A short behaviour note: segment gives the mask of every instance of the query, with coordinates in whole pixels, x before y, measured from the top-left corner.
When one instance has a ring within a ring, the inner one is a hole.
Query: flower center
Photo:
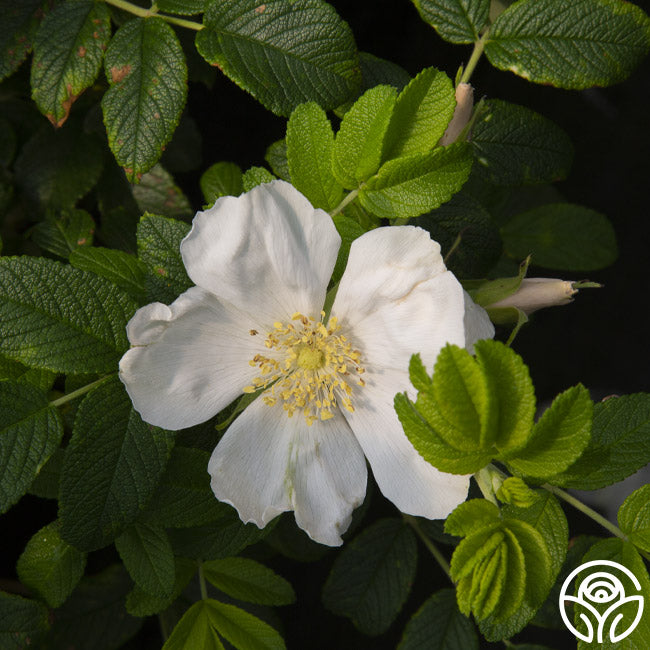
[[[260,368],[260,374],[253,379],[252,385],[243,388],[245,393],[252,393],[265,388],[262,398],[267,405],[272,406],[281,401],[289,418],[298,410],[302,411],[308,425],[319,419],[326,420],[334,417],[334,411],[339,405],[353,413],[352,394],[352,384],[365,385],[361,376],[365,369],[360,365],[361,355],[341,333],[336,318],[331,318],[326,327],[322,321],[325,314],[321,311],[321,320],[317,321],[296,312],[287,324],[276,322],[264,341],[272,356],[257,354],[248,364]],[[251,330],[251,335],[257,335],[256,330]]]

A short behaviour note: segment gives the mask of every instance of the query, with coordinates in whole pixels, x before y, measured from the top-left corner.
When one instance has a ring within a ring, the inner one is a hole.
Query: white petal
[[[283,180],[257,186],[239,197],[221,197],[210,209],[196,214],[192,229],[181,244],[181,253],[189,276],[198,285],[241,310],[252,310],[264,320],[269,330],[274,321],[288,320],[296,311],[316,318],[323,306],[327,286],[336,260],[340,239],[330,216],[322,210],[313,208],[307,199],[291,185]]]
[[[494,338],[495,333],[495,329],[485,309],[474,302],[467,292],[464,292],[465,306],[465,315],[464,319],[465,335],[465,346],[468,351],[473,354],[473,346],[478,340]]]
[[[403,391],[409,386],[408,373],[385,369],[365,374],[366,386],[354,392],[354,413],[343,412],[371,466],[376,481],[381,491],[401,512],[433,519],[445,518],[454,508],[466,499],[469,485],[469,476],[460,476],[442,473],[424,460],[416,451],[404,433],[393,406],[393,400],[396,393]]]
[[[419,352],[426,367],[431,369],[441,348],[448,343],[465,346],[464,317],[465,305],[462,287],[453,274],[445,269],[438,244],[430,239],[427,232],[417,227],[399,227],[379,228],[369,232],[353,242],[346,270],[341,280],[332,311],[362,354],[362,365],[370,364],[374,367],[407,370],[411,354]]]
[[[202,288],[194,287],[183,293],[170,307],[155,302],[138,310],[127,326],[127,333],[134,346],[120,360],[120,376],[133,402],[135,408],[146,422],[172,430],[188,427],[207,420],[229,404],[249,384],[258,371],[248,363],[256,353],[264,350],[262,335],[251,337],[250,330],[260,326],[247,316],[220,302]]]
[[[340,536],[348,527],[353,509],[362,503],[366,488],[366,466],[362,451],[344,419],[339,416],[325,422],[316,422],[309,428],[299,413],[289,419],[280,406],[270,407],[258,399],[235,420],[213,452],[208,468],[212,478],[212,488],[217,498],[234,506],[244,522],[253,522],[261,528],[283,511],[295,510],[296,521],[314,540],[327,545],[338,545],[342,543]]]

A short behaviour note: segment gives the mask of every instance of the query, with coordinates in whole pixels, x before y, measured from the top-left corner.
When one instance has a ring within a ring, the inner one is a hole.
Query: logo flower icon
[[[614,569],[623,574],[640,593],[641,585],[632,572],[621,564],[608,560],[596,560],[582,564],[569,574],[562,586],[559,598],[560,613],[567,628],[578,638],[588,643],[596,642],[603,643],[607,628],[611,642],[616,643],[627,637],[637,626],[643,613],[644,599],[640,594],[626,596],[622,580],[615,574]],[[580,620],[585,624],[586,632],[577,630],[567,613],[566,608],[568,602],[573,602]],[[574,578],[589,569],[587,575],[580,580],[576,596],[566,594]],[[630,612],[636,612],[632,621],[621,631],[621,621],[630,619]],[[610,570],[592,570],[597,567],[611,567]],[[622,611],[627,604],[632,606]]]

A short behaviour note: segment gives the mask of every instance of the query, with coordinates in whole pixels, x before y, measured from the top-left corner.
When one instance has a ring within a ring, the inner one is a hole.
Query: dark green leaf
[[[453,43],[470,43],[478,41],[480,32],[487,21],[490,7],[490,0],[412,0],[417,8],[423,20],[433,26],[442,38]]]
[[[234,163],[228,162],[218,162],[209,167],[202,175],[200,179],[200,186],[205,200],[208,205],[212,205],[219,197],[228,195],[237,196],[242,193],[243,189],[242,180],[242,173],[240,167]]]
[[[0,591],[0,647],[4,650],[24,650],[29,644],[36,643],[41,639],[48,627],[48,611],[46,607],[38,602]]]
[[[72,104],[84,90],[94,82],[99,72],[104,53],[110,36],[110,16],[106,5],[90,0],[74,0],[59,5],[44,18],[34,41],[34,55],[31,71],[32,97],[41,111],[55,126],[60,127],[67,120]]]
[[[650,21],[643,11],[633,3],[614,0],[519,0],[500,14],[491,28],[485,51],[490,62],[500,69],[509,70],[530,81],[549,84],[564,88],[582,89],[594,86],[606,86],[624,80],[650,50]]]
[[[410,591],[417,563],[417,546],[412,530],[397,519],[385,519],[377,522],[368,528],[345,547],[336,560],[323,589],[323,601],[326,607],[336,614],[350,618],[356,627],[365,634],[374,635],[380,634],[387,630],[401,609]]]
[[[55,408],[50,407],[46,395],[34,386],[7,380],[0,382],[0,411],[2,415],[0,429],[0,512],[4,512],[21,498],[49,457],[59,445],[63,432],[62,422]]]
[[[507,223],[501,230],[505,250],[517,260],[532,254],[533,264],[547,268],[580,271],[596,270],[612,264],[616,259],[618,254],[614,230],[606,217],[595,211],[582,206],[565,203],[559,203],[544,206],[519,214]]]
[[[173,178],[161,165],[157,164],[148,172],[142,175],[139,184],[132,186],[133,195],[142,214],[147,212],[173,218],[180,218],[192,216],[193,211],[187,198],[175,183]]]
[[[66,451],[61,480],[59,512],[62,524],[62,537],[81,550],[94,550],[108,544],[136,519],[152,495],[162,475],[173,444],[172,434],[144,423],[133,409],[130,400],[118,378],[111,378],[88,394],[77,411],[72,437]]]
[[[526,184],[551,182],[566,178],[573,160],[573,147],[570,140],[564,131],[550,120],[527,108],[499,100],[486,101],[487,110],[482,112],[473,129],[471,141],[476,161],[485,168],[490,179],[498,185],[515,186]]]
[[[69,596],[83,575],[86,563],[86,555],[71,546],[60,537],[58,522],[53,522],[40,530],[32,536],[18,560],[16,568],[20,581],[37,593],[50,607],[55,608],[61,606]]]
[[[43,221],[36,225],[32,232],[32,240],[43,249],[65,259],[69,257],[70,253],[78,249],[92,244],[95,228],[95,224],[91,216],[85,210],[75,210],[63,211],[58,217],[50,215]]]
[[[266,149],[265,160],[269,165],[273,173],[278,177],[289,182],[291,181],[287,157],[287,147],[286,140],[282,139],[273,143]]]
[[[172,28],[160,18],[136,18],[124,24],[116,33],[110,43],[105,56],[105,71],[110,87],[103,97],[102,106],[110,146],[119,164],[124,167],[128,180],[137,180],[157,162],[165,145],[169,142],[179,121],[186,97],[187,70],[182,49]]]
[[[202,13],[209,0],[157,0],[156,4],[159,10],[163,12],[185,15],[190,15]]]
[[[222,0],[209,3],[204,18],[204,29],[199,32],[196,39],[197,49],[210,64],[216,65],[237,84],[250,93],[268,109],[278,114],[288,116],[297,105],[313,100],[326,110],[337,106],[350,98],[360,84],[360,73],[358,59],[352,34],[346,23],[342,21],[331,6],[320,0],[269,0],[261,4],[256,0]]]
[[[58,499],[60,471],[63,463],[64,450],[58,447],[46,462],[29,488],[29,493],[41,498],[52,499]]]
[[[49,371],[29,368],[21,363],[0,357],[0,381],[6,380],[10,380],[21,383],[26,383],[36,387],[45,392],[51,389],[56,377],[55,373]]]
[[[136,304],[118,289],[105,280],[94,275],[48,259],[23,257],[19,258],[1,258],[0,263],[0,349],[6,356],[20,361],[30,366],[48,369],[58,372],[80,373],[113,371],[121,355],[129,346],[124,327],[135,310]]]

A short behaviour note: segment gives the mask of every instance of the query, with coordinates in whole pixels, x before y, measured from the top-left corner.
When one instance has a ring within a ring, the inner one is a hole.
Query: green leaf
[[[412,224],[422,227],[430,233],[433,240],[439,242],[447,267],[458,277],[485,277],[499,259],[502,247],[500,234],[489,213],[477,200],[463,190],[452,197],[448,202],[434,210],[415,219]]]
[[[7,380],[11,380],[16,382],[29,384],[45,392],[49,391],[52,387],[56,378],[56,374],[49,371],[29,368],[18,362],[5,359],[0,356],[0,381]]]
[[[50,214],[46,219],[35,226],[32,232],[32,240],[39,246],[45,250],[65,259],[69,257],[70,253],[78,249],[92,244],[95,228],[95,224],[91,216],[84,210],[75,210],[63,211],[58,218]]]
[[[341,238],[341,245],[339,249],[336,263],[332,275],[332,282],[335,283],[341,279],[346,267],[352,242],[367,231],[356,221],[344,215],[339,214],[333,217],[334,224]]]
[[[104,53],[110,37],[110,16],[106,5],[88,0],[74,0],[60,5],[45,17],[34,41],[34,54],[31,71],[32,97],[40,110],[56,127],[60,127],[68,118],[72,104],[84,90],[93,84],[99,72]]]
[[[582,454],[589,442],[593,415],[593,406],[588,391],[580,384],[560,394],[535,425],[532,436],[523,450],[516,452],[515,457],[507,460],[508,465],[514,472],[540,479],[546,479],[564,471]]]
[[[439,35],[444,39],[453,43],[472,43],[479,40],[479,34],[487,21],[490,7],[490,0],[412,0],[419,12],[422,19],[436,29]]]
[[[523,508],[531,506],[538,499],[538,495],[535,491],[528,487],[524,481],[517,477],[508,477],[503,482],[501,486],[497,489],[496,496],[501,502]]]
[[[636,546],[646,551],[650,551],[650,484],[646,484],[629,495],[619,509],[618,514],[618,522],[621,529]]]
[[[235,606],[222,603],[211,599],[206,601],[210,624],[238,650],[285,650],[285,644],[279,633],[272,627],[258,618]]]
[[[337,206],[343,195],[343,188],[332,173],[332,154],[334,143],[334,136],[330,122],[325,112],[314,102],[299,105],[293,112],[287,124],[286,141],[286,152],[289,174],[294,186],[307,197],[314,207],[330,210]]]
[[[205,7],[209,0],[157,0],[156,4],[159,10],[163,12],[184,15],[191,15],[203,13]]]
[[[392,160],[384,164],[376,175],[370,178],[359,194],[359,199],[364,207],[377,216],[388,218],[403,218],[417,216],[436,208],[450,199],[462,186],[468,178],[472,164],[471,148],[467,143],[457,143],[446,147],[437,148],[430,152]]]
[[[291,182],[287,157],[287,147],[286,140],[282,139],[273,143],[266,149],[265,160],[269,165],[274,174],[279,178]]]
[[[539,207],[517,215],[504,226],[501,231],[506,252],[516,259],[521,259],[531,254],[535,265],[547,268],[580,271],[596,270],[612,264],[618,256],[615,233],[608,219],[603,215],[586,207],[565,203],[558,203]]]
[[[200,179],[200,186],[206,203],[211,206],[219,197],[228,195],[237,196],[242,193],[243,189],[242,180],[242,172],[239,166],[234,163],[228,162],[217,162],[209,167],[202,175]]]
[[[166,303],[170,303],[193,284],[187,275],[180,253],[180,243],[190,230],[190,226],[186,223],[163,217],[151,215],[145,215],[140,221],[137,230],[138,256],[140,260],[146,266],[145,285],[148,299],[152,301],[160,301]]]
[[[536,403],[533,385],[528,369],[521,357],[510,348],[500,342],[484,340],[476,343],[474,347],[476,358],[486,378],[489,392],[493,400],[497,402],[496,446],[503,455],[523,447],[531,436],[536,408]]]
[[[135,303],[118,289],[105,280],[94,275],[48,259],[22,257],[0,259],[0,351],[8,357],[22,362],[29,366],[67,373],[109,372],[114,370],[119,359],[129,346],[124,327],[136,308]]]
[[[313,100],[326,110],[336,107],[351,97],[360,84],[360,73],[355,44],[350,29],[331,6],[320,0],[269,0],[262,4],[255,0],[222,0],[208,5],[204,18],[204,29],[197,34],[196,45],[199,52],[211,65],[216,65],[231,79],[276,114],[288,116],[297,105]]]
[[[125,291],[141,304],[145,298],[145,265],[134,256],[121,251],[102,247],[93,247],[85,246],[78,248],[71,253],[69,258],[71,265],[81,270],[90,272],[105,278]]]
[[[58,499],[60,471],[63,463],[64,450],[58,447],[46,462],[35,478],[29,489],[29,493],[41,498],[52,499]]]
[[[32,536],[18,560],[16,569],[21,582],[34,591],[52,608],[60,607],[69,596],[83,575],[86,563],[86,555],[71,546],[60,537],[58,522],[53,522],[44,527]]]
[[[136,523],[130,527],[115,540],[115,545],[122,560],[130,575],[136,584],[145,591],[155,596],[170,596],[174,587],[175,573],[174,558],[170,542],[164,530],[160,527],[144,523]]]
[[[0,382],[0,398],[2,421],[0,428],[0,512],[4,512],[24,495],[44,464],[58,446],[63,434],[62,422],[55,408],[50,407],[46,396],[41,390],[26,383],[20,383],[8,380]]]
[[[418,610],[408,622],[397,650],[428,650],[434,648],[438,650],[478,650],[479,646],[478,637],[474,626],[469,619],[460,613],[456,601],[454,589],[444,589],[433,594]]]
[[[573,157],[573,147],[569,138],[563,130],[550,120],[527,108],[499,100],[490,100],[485,103],[487,110],[481,113],[473,128],[471,141],[476,161],[486,170],[491,181],[499,185],[508,186],[519,186],[525,184],[552,182],[566,178],[570,169]]]
[[[418,391],[427,391],[432,389],[432,381],[425,368],[419,353],[412,355],[409,361],[409,379],[414,388]]]
[[[201,600],[196,602],[188,609],[180,620],[163,646],[162,650],[225,650],[210,619],[210,605],[208,600]]]
[[[332,162],[332,170],[339,183],[346,189],[355,189],[378,170],[382,160],[386,133],[395,106],[397,94],[392,86],[378,86],[365,92],[354,104],[344,116],[334,142]]]
[[[367,528],[343,549],[337,558],[323,589],[323,602],[328,609],[336,614],[350,618],[356,627],[365,634],[378,635],[386,631],[402,608],[410,591],[417,563],[417,546],[412,530],[397,519],[383,519]]]
[[[49,127],[39,131],[32,137],[23,148],[15,163],[16,180],[33,209],[43,212],[48,207],[56,210],[70,208],[96,184],[100,176],[103,163],[103,149],[97,137],[82,132],[81,125],[75,120],[69,120],[62,129],[53,130]]]
[[[465,537],[479,531],[484,528],[489,528],[494,524],[499,522],[500,515],[498,506],[484,499],[470,499],[456,507],[447,518],[444,525],[444,531],[449,534],[459,537]]]
[[[175,183],[173,178],[160,164],[156,164],[150,171],[142,175],[139,183],[132,188],[133,195],[142,214],[147,212],[173,218],[180,218],[192,216],[193,211],[187,198]]]
[[[121,647],[138,632],[142,621],[132,617],[124,611],[124,598],[130,587],[131,581],[121,565],[112,565],[100,573],[83,579],[64,605],[51,614],[54,621],[48,640],[48,648],[91,648],[95,650],[113,650]]]
[[[485,51],[490,63],[503,70],[509,70],[529,81],[554,85],[561,88],[582,89],[594,86],[606,86],[624,80],[645,56],[650,48],[650,21],[642,10],[632,3],[615,0],[519,0],[503,11],[492,25]]]
[[[613,397],[595,405],[591,441],[580,458],[563,473],[553,477],[552,484],[561,486],[585,490],[599,489],[622,480],[650,462],[650,394],[641,393],[619,397]]]
[[[187,70],[182,49],[172,28],[160,18],[151,17],[146,19],[136,18],[121,26],[111,40],[105,56],[105,73],[110,85],[102,100],[102,106],[110,147],[130,181],[137,180],[157,162],[165,145],[169,142],[179,121],[186,97]]]
[[[206,579],[218,589],[235,599],[263,605],[287,605],[295,602],[296,598],[294,591],[290,583],[267,567],[251,559],[232,557],[204,562],[203,568]]]
[[[5,650],[23,650],[30,644],[36,645],[43,636],[48,627],[48,609],[41,603],[18,596],[0,591],[0,646]]]
[[[383,160],[387,160],[418,153],[427,153],[437,145],[453,115],[456,104],[453,84],[446,74],[434,68],[425,68],[401,91],[392,114],[386,137]]]
[[[63,538],[81,550],[94,550],[107,545],[136,520],[153,493],[162,475],[173,444],[172,434],[144,423],[133,409],[130,400],[118,378],[111,378],[88,394],[77,411],[72,437],[66,451],[61,477],[59,510]]]
[[[258,166],[254,166],[245,171],[242,177],[242,184],[244,192],[248,192],[249,191],[258,185],[270,182],[276,178],[265,168]]]
[[[50,6],[46,0],[22,0],[18,3],[13,0],[0,0],[0,14],[4,18],[0,24],[0,81],[14,73],[32,49],[32,43],[44,14]]]

